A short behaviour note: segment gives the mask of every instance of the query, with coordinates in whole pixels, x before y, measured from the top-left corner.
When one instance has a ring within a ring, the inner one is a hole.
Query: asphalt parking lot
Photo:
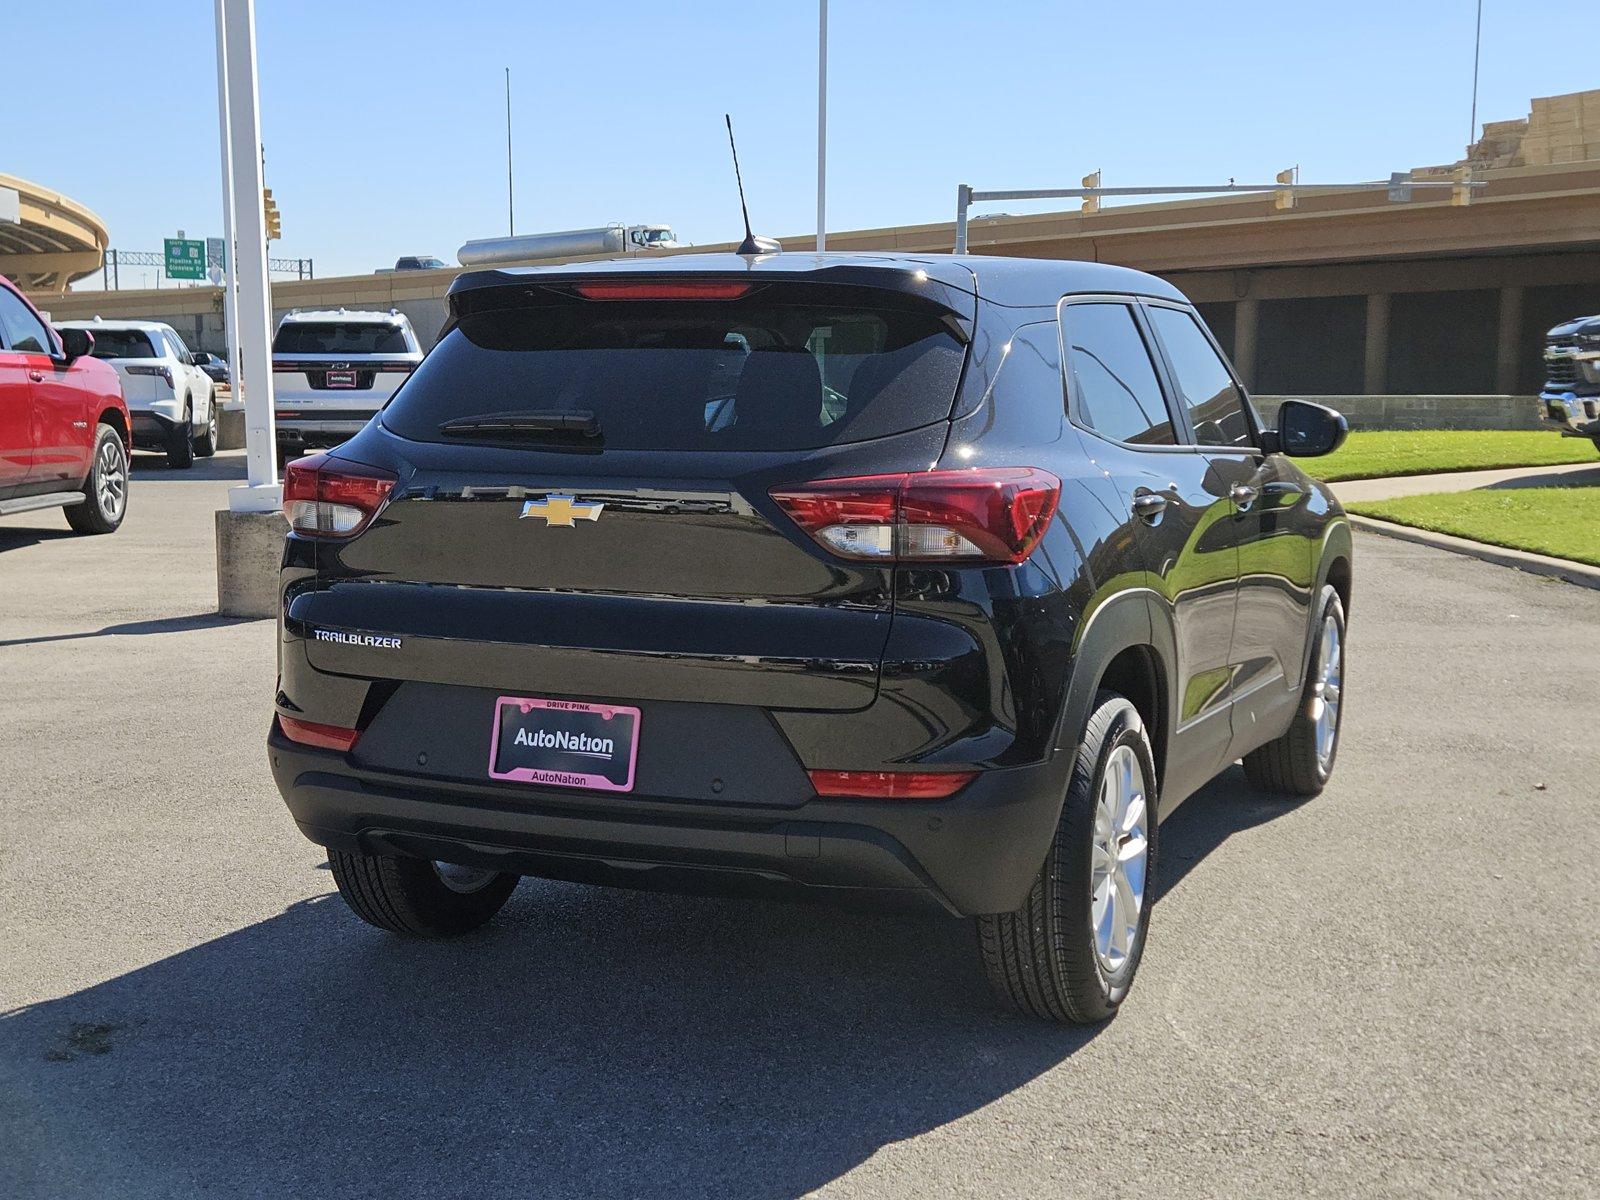
[[[990,1008],[970,927],[951,921],[644,894],[526,881],[498,921],[456,943],[406,943],[360,924],[337,899],[321,853],[294,830],[269,779],[263,745],[275,669],[271,623],[217,619],[211,518],[243,461],[233,453],[182,474],[138,457],[127,525],[111,538],[72,538],[58,511],[0,519],[0,1197],[340,1196],[836,1196],[1594,1195],[1600,1146],[1600,593],[1424,548],[1360,534],[1344,746],[1334,784],[1316,801],[1288,806],[1251,795],[1237,768],[1187,803],[1166,826],[1151,938],[1134,996],[1114,1023],[1089,1032],[1043,1026]]]

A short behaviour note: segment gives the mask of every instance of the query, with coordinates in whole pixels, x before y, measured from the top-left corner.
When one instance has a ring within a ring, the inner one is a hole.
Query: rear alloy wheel
[[[1345,617],[1340,598],[1331,586],[1324,586],[1320,599],[1317,635],[1300,704],[1286,733],[1247,755],[1242,762],[1249,782],[1258,789],[1283,795],[1307,797],[1320,794],[1330,778],[1336,758],[1343,711],[1343,689],[1345,681]]]
[[[395,933],[426,938],[441,938],[465,933],[486,923],[501,909],[517,885],[521,876],[493,870],[410,858],[329,851],[329,862],[341,897],[356,914],[370,924]]]
[[[168,434],[167,461],[170,469],[186,469],[192,467],[196,455],[191,435],[193,415],[191,406],[186,404],[181,420]]]
[[[69,524],[74,531],[87,534],[102,534],[114,532],[121,524],[126,511],[128,492],[128,467],[126,451],[120,434],[108,424],[100,423],[97,428],[91,467],[84,486],[85,499],[83,503],[71,505],[64,510]]]
[[[997,998],[1008,1007],[1055,1022],[1092,1023],[1111,1017],[1130,990],[1146,941],[1157,840],[1155,768],[1143,722],[1132,703],[1114,692],[1101,691],[1077,752],[1059,825],[1040,872],[1024,904],[1017,912],[978,917],[978,932],[986,971]]]
[[[198,457],[207,458],[214,456],[219,446],[217,405],[213,394],[207,405],[208,421],[200,436],[194,440],[194,452]]]

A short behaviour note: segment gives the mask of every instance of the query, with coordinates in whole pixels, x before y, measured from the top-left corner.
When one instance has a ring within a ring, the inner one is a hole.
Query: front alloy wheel
[[[1346,625],[1342,602],[1333,587],[1325,585],[1319,598],[1316,636],[1299,705],[1285,733],[1246,755],[1243,764],[1247,779],[1256,789],[1281,795],[1307,797],[1320,793],[1330,779],[1337,755],[1344,705]]]

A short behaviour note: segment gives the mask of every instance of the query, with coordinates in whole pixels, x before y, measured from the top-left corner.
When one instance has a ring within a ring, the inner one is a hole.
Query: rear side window
[[[1244,398],[1228,370],[1192,314],[1182,310],[1152,306],[1147,310],[1171,366],[1175,381],[1189,412],[1197,445],[1245,447],[1253,444],[1252,427],[1246,414]]]
[[[141,330],[124,330],[95,328],[90,331],[94,339],[93,357],[101,359],[151,359],[161,357],[148,334]]]
[[[1079,423],[1112,440],[1138,445],[1175,445],[1173,428],[1151,356],[1129,306],[1116,302],[1067,304],[1061,312],[1073,411]]]
[[[274,337],[273,352],[293,354],[341,354],[345,355],[404,354],[410,351],[403,328],[394,324],[371,322],[303,322],[284,323]]]
[[[771,284],[737,300],[586,300],[550,295],[529,304],[464,314],[383,412],[384,426],[412,440],[443,441],[440,425],[483,414],[592,414],[604,447],[621,449],[777,451],[813,448],[885,436],[949,418],[966,350],[936,311],[897,304],[891,295],[883,304],[802,302],[800,285]]]

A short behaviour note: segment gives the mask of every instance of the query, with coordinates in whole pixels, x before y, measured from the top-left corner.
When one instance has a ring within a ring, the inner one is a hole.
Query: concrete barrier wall
[[[1346,416],[1352,430],[1529,430],[1543,427],[1537,397],[1506,395],[1303,395],[1298,397],[1333,407]],[[1289,397],[1256,395],[1254,399],[1263,416],[1270,420],[1279,402]]]

